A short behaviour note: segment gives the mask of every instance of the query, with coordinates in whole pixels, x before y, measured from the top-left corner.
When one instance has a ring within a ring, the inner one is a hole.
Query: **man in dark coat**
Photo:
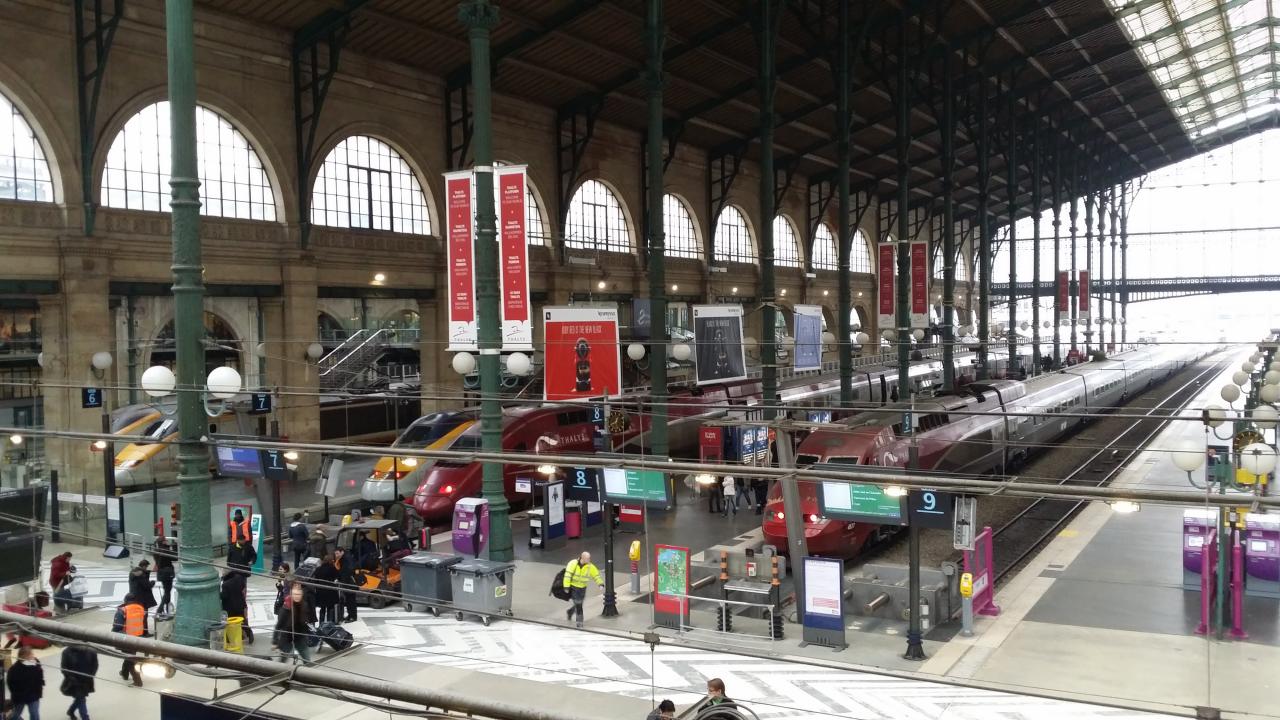
[[[246,577],[242,572],[235,570],[228,570],[223,578],[220,591],[220,598],[223,611],[230,617],[238,617],[243,619],[245,624],[241,625],[245,643],[253,643],[253,634],[247,623],[247,586]]]
[[[300,565],[307,554],[310,534],[301,513],[295,513],[289,528],[288,534],[290,542],[290,547],[294,554],[294,568]]]
[[[144,558],[129,574],[129,593],[147,610],[157,605],[153,593],[154,581],[150,579],[150,561]]]
[[[162,610],[169,608],[171,604],[173,583],[176,576],[174,562],[177,557],[177,545],[175,541],[159,534],[153,545],[152,554],[155,559],[157,577],[162,586],[163,590],[160,606]]]
[[[334,563],[338,573],[337,582],[341,590],[341,606],[337,613],[339,622],[355,622],[357,618],[357,608],[359,591],[362,581],[357,579],[356,568],[351,558],[342,548],[335,550],[335,559]]]
[[[61,656],[61,667],[63,679],[60,689],[62,694],[72,698],[72,703],[67,712],[68,717],[74,718],[78,709],[81,720],[89,720],[87,705],[87,696],[95,691],[94,681],[98,668],[98,657],[96,652],[86,645],[70,645],[65,648]]]

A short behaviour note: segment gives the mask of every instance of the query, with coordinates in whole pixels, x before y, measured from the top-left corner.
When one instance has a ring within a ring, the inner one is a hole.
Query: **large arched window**
[[[836,241],[829,227],[824,223],[819,223],[815,232],[813,247],[813,257],[812,268],[823,270],[837,270],[837,252]]]
[[[665,256],[670,257],[701,259],[702,255],[697,238],[691,214],[682,200],[671,194],[666,194],[663,198],[665,245]]]
[[[203,106],[196,107],[197,170],[200,182],[201,215],[268,221],[276,221],[276,202],[272,186],[258,154],[246,138],[221,115]],[[131,118],[115,138],[108,152],[102,178],[101,199],[105,206],[132,210],[168,211],[170,198],[171,144],[169,102],[161,101],[144,108]]]
[[[0,93],[0,199],[27,201],[52,202],[54,198],[51,172],[42,148],[31,127],[17,107]]]
[[[863,232],[859,229],[855,231],[851,242],[850,263],[851,272],[869,274],[874,272],[870,247]]]
[[[757,259],[754,242],[744,216],[740,210],[733,206],[729,205],[724,207],[717,219],[713,237],[714,260],[744,263],[755,263]]]
[[[634,251],[631,236],[618,198],[606,185],[596,180],[586,180],[575,192],[570,202],[565,231],[566,245],[570,248],[626,253]]]
[[[311,219],[313,223],[335,227],[377,230],[420,235],[431,234],[431,225],[425,195],[417,177],[399,153],[383,141],[363,134],[346,138],[333,148],[323,162],[313,188],[311,203]]]
[[[798,237],[792,224],[783,215],[779,215],[774,218],[773,225],[774,257],[775,267],[801,267]]]

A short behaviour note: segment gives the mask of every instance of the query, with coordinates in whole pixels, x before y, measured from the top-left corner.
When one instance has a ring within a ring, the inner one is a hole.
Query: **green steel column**
[[[1119,317],[1117,313],[1117,301],[1119,289],[1118,284],[1117,261],[1117,239],[1119,216],[1119,205],[1121,198],[1116,195],[1121,192],[1121,187],[1113,185],[1111,189],[1113,199],[1110,205],[1111,219],[1110,223],[1112,286],[1112,292],[1110,297],[1111,311],[1110,344],[1116,349],[1117,333],[1116,327],[1119,323]]]
[[[1077,300],[1078,290],[1076,245],[1078,229],[1079,187],[1079,177],[1077,161],[1078,153],[1073,152],[1071,162],[1071,187],[1069,193],[1071,197],[1069,214],[1070,252],[1069,287],[1068,302],[1070,306],[1069,318],[1070,322],[1070,351],[1076,351],[1078,336],[1078,304]]]
[[[482,449],[488,452],[501,452],[500,350],[502,345],[499,306],[497,235],[492,162],[490,32],[498,21],[498,8],[489,4],[488,0],[465,0],[459,4],[459,20],[467,28],[470,43],[473,96],[473,142],[476,183],[476,229],[475,249],[478,310],[478,340],[481,387],[481,423]],[[490,517],[489,558],[498,561],[514,560],[508,504],[505,494],[502,464],[487,461],[483,466],[483,496],[489,500]]]
[[[1032,217],[1033,221],[1032,330],[1032,341],[1033,361],[1032,374],[1039,374],[1041,367],[1040,299],[1041,281],[1041,230],[1042,178],[1041,173],[1040,116],[1034,120],[1032,142]]]
[[[199,210],[200,206],[195,123],[196,93],[193,0],[166,0],[166,24],[171,143],[171,203],[175,321],[179,480],[181,505],[184,513],[176,581],[178,596],[175,641],[189,645],[207,644],[207,628],[220,617],[221,607],[218,595],[218,575],[212,564],[208,451],[201,439],[207,428],[202,393],[205,382],[203,300],[204,292]]]
[[[667,398],[667,377],[666,370],[668,333],[665,288],[665,235],[663,206],[664,180],[663,134],[664,130],[663,95],[663,58],[665,35],[663,0],[648,0],[646,29],[648,44],[648,128],[646,142],[648,180],[649,284],[651,319],[651,351],[649,357],[651,385],[651,424],[649,434],[650,453],[659,459],[668,455]]]
[[[1020,367],[1017,349],[1018,341],[1017,300],[1017,240],[1016,223],[1018,207],[1017,203],[1019,190],[1017,149],[1018,145],[1016,112],[1014,94],[1008,92],[1009,128],[1006,177],[1007,182],[1009,227],[1008,236],[1008,258],[1009,276],[1007,340],[1009,357],[1007,374],[1010,378],[1016,375]]]
[[[978,174],[977,181],[979,189],[977,218],[979,247],[976,270],[979,274],[978,335],[978,357],[977,380],[989,380],[989,315],[991,299],[991,233],[988,202],[990,181],[987,103],[987,88],[983,78],[977,77],[978,103],[978,137],[977,148]]]
[[[763,320],[761,362],[762,366],[762,390],[764,401],[764,419],[771,420],[775,417],[777,393],[776,340],[775,317],[776,288],[774,256],[773,221],[776,216],[774,154],[773,146],[774,106],[777,73],[776,53],[777,10],[786,0],[765,0],[760,2],[759,105],[760,178],[759,199],[761,214],[760,242],[761,270],[761,300],[763,307]]]
[[[1099,254],[1096,271],[1091,278],[1090,285],[1091,289],[1097,287],[1098,291],[1093,294],[1098,298],[1095,324],[1097,328],[1097,344],[1099,350],[1105,351],[1105,305],[1102,299],[1101,285],[1105,280],[1105,266],[1104,262],[1106,237],[1105,222],[1109,197],[1105,187],[1098,191],[1098,228]]]
[[[849,76],[850,68],[849,3],[839,3],[838,37],[839,44],[836,74],[837,107],[835,117],[837,132],[837,156],[838,230],[839,234],[837,291],[839,340],[837,346],[838,350],[841,406],[847,407],[854,402],[853,389],[852,325],[851,250],[853,231],[850,221],[851,128]]]
[[[1077,288],[1081,300],[1088,304],[1090,317],[1086,321],[1084,332],[1084,351],[1087,359],[1091,349],[1093,319],[1094,313],[1091,300],[1093,282],[1092,271],[1092,246],[1094,225],[1093,220],[1094,214],[1095,196],[1093,190],[1087,190],[1085,197],[1085,236],[1084,241],[1086,254],[1085,261],[1085,270],[1089,275],[1088,287]],[[1086,189],[1090,184],[1086,182]]]
[[[1127,311],[1128,305],[1127,274],[1128,223],[1130,206],[1132,199],[1131,193],[1126,191],[1122,196],[1122,206],[1120,233],[1121,242],[1120,249],[1121,268],[1120,275],[1121,295],[1120,299],[1121,307],[1121,345],[1127,344]]]
[[[955,265],[956,259],[954,229],[954,149],[953,145],[954,123],[954,91],[951,62],[952,53],[944,53],[943,77],[941,157],[942,166],[943,240],[943,261],[944,265],[942,334],[943,350],[943,390],[952,391],[955,385],[954,346]]]
[[[1053,152],[1052,181],[1050,188],[1051,194],[1051,208],[1053,216],[1053,266],[1054,270],[1052,280],[1054,291],[1054,299],[1052,317],[1054,331],[1053,336],[1053,368],[1061,368],[1062,359],[1061,354],[1061,323],[1058,314],[1057,302],[1058,296],[1058,279],[1061,268],[1061,169],[1060,165],[1061,145],[1056,145]]]

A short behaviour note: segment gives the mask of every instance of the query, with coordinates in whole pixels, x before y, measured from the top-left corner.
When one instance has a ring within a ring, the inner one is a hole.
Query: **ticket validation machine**
[[[1218,515],[1216,510],[1197,508],[1184,510],[1182,541],[1183,586],[1185,590],[1199,591],[1201,587],[1201,572],[1203,564],[1204,547],[1210,532],[1217,527]]]
[[[485,549],[489,538],[489,504],[486,498],[464,498],[457,501],[454,508],[452,531],[452,545],[455,552],[467,556],[478,558]]]
[[[1245,558],[1245,595],[1280,598],[1280,516],[1251,513],[1245,516],[1246,525],[1244,542]]]

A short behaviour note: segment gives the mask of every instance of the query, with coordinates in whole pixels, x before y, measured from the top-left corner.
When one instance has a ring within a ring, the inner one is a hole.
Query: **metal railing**
[[[761,650],[772,652],[778,640],[773,633],[777,611],[772,604],[742,601],[678,594],[662,593],[663,597],[684,598],[691,610],[694,602],[710,603],[717,606],[717,617],[726,617],[732,607],[746,610],[757,609],[763,611],[766,621],[766,635],[761,635],[698,627],[682,622],[676,632],[682,637],[712,644],[719,644],[734,647],[751,646]]]
[[[319,360],[321,386],[328,389],[340,389],[349,385],[362,371],[366,370],[384,346],[388,330],[383,329],[375,331],[361,330],[354,333],[345,342]]]

